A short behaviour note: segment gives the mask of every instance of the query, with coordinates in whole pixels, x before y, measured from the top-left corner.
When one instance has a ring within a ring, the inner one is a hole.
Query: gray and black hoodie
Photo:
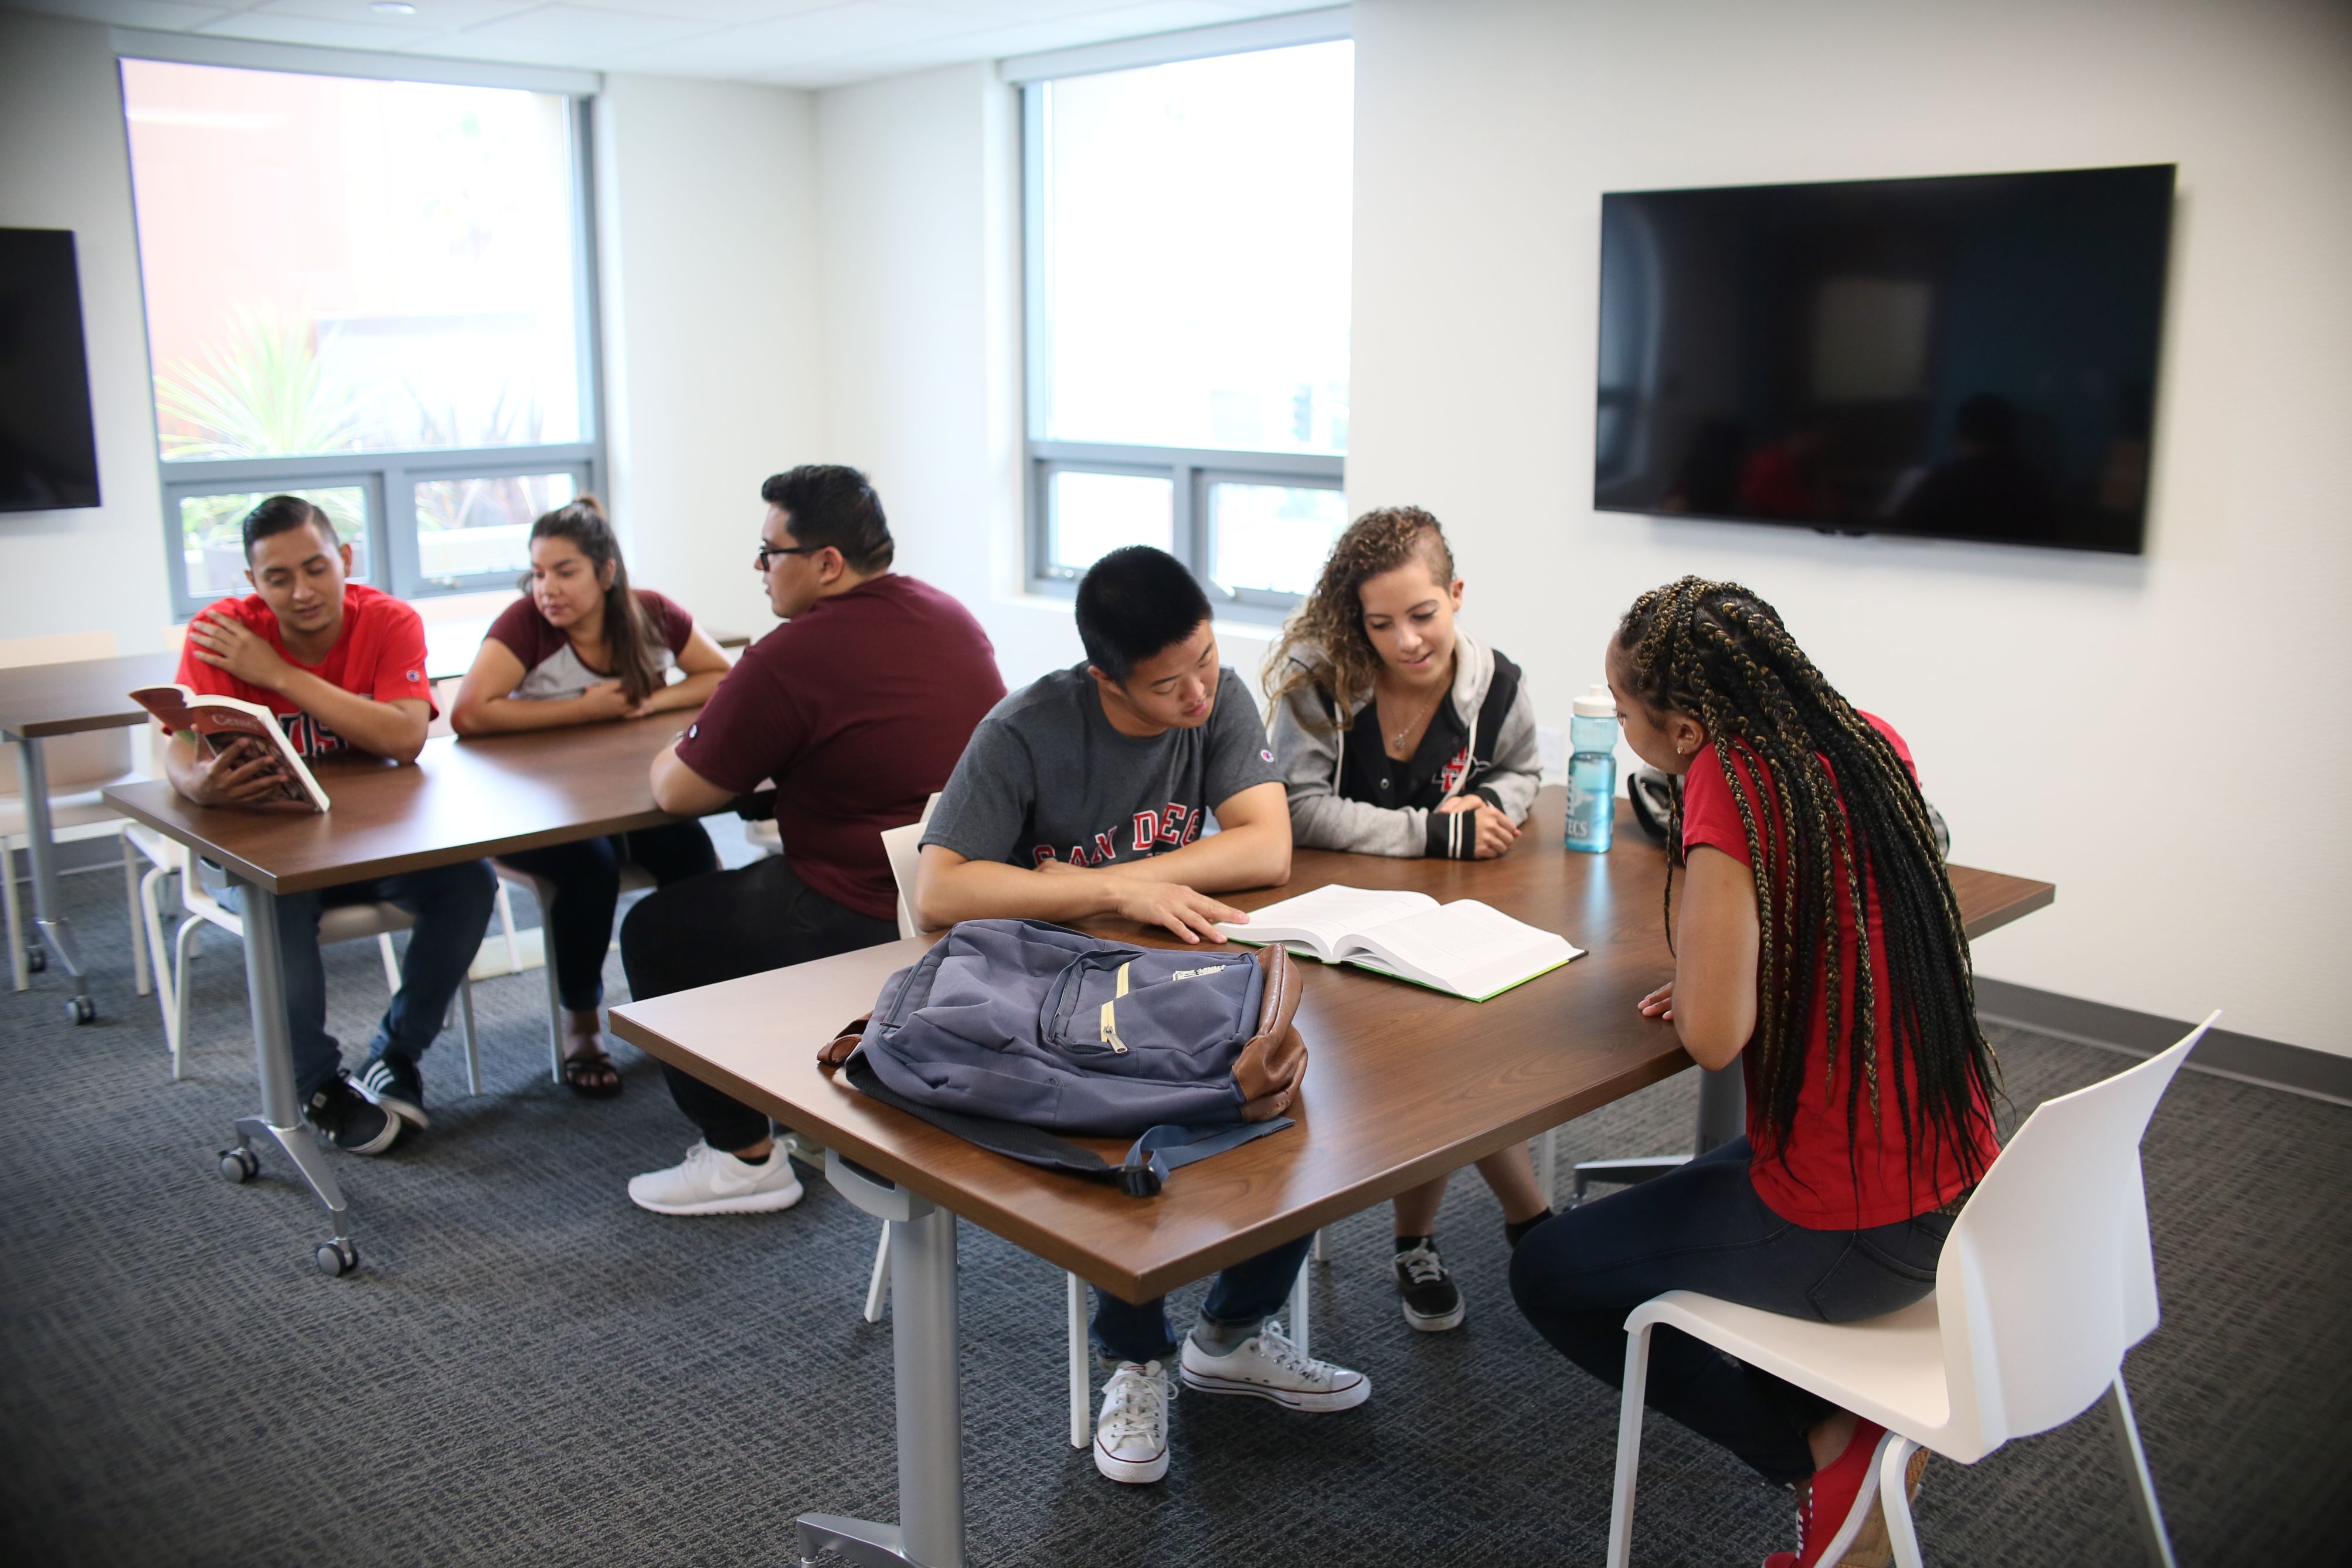
[[[1272,706],[1269,728],[1276,764],[1287,789],[1294,841],[1298,846],[1407,857],[1474,858],[1475,834],[1469,815],[1435,811],[1445,800],[1470,792],[1483,797],[1519,822],[1526,821],[1541,778],[1533,712],[1518,666],[1457,629],[1454,678],[1412,759],[1398,763],[1386,757],[1370,690],[1355,695],[1349,728],[1334,732],[1338,706],[1326,681],[1306,683]],[[1317,668],[1294,656],[1293,667]]]

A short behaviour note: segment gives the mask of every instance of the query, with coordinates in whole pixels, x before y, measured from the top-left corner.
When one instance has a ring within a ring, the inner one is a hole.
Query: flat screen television
[[[92,507],[100,505],[97,462],[73,234],[68,231],[0,228],[0,512]]]
[[[1603,195],[1594,501],[1599,509],[1796,525],[1831,532],[1903,534],[2130,553],[2142,549],[2175,167],[2163,164],[2041,172],[1613,193]]]

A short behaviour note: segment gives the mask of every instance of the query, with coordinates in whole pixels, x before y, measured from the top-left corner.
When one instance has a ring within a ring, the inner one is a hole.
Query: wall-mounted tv
[[[92,507],[100,503],[74,240],[70,231],[0,228],[0,512]]]
[[[1837,532],[1905,534],[2132,553],[2142,549],[2175,167],[2164,164],[2042,172],[1616,193],[1603,195],[1594,504],[1605,510],[1777,523]]]

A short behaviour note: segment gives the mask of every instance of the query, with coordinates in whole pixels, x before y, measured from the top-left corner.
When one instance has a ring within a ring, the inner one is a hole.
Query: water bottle
[[[1599,853],[1610,850],[1613,832],[1618,727],[1615,700],[1606,685],[1597,685],[1573,700],[1567,788],[1566,845],[1570,850]]]

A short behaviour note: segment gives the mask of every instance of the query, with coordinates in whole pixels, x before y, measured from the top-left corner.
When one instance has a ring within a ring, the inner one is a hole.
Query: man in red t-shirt
[[[275,901],[297,1089],[307,1116],[339,1149],[371,1155],[390,1148],[404,1128],[427,1125],[417,1059],[437,1032],[483,936],[495,897],[495,882],[486,862],[475,861],[301,894],[279,894]],[[268,707],[305,760],[358,749],[407,764],[418,756],[435,710],[425,669],[425,645],[417,612],[399,600],[348,580],[352,547],[338,540],[329,517],[306,500],[283,494],[261,502],[244,520],[243,535],[253,595],[218,600],[191,622],[177,679],[195,694],[234,696]],[[325,906],[391,901],[415,917],[398,989],[380,1022],[356,1088],[325,1025],[325,984],[317,931]],[[176,736],[164,755],[174,789],[200,806],[253,805],[278,792],[269,751],[252,739],[216,756],[202,755],[187,736]]]
[[[896,939],[897,890],[879,833],[919,819],[930,795],[944,787],[976,725],[1005,694],[989,640],[971,615],[949,594],[891,570],[895,549],[878,498],[861,473],[840,465],[805,465],[769,478],[761,492],[767,507],[757,561],[773,612],[787,622],[748,649],[678,740],[652,764],[655,801],[678,815],[706,815],[772,781],[784,855],[677,882],[646,897],[624,922],[620,946],[633,997],[643,999]],[[674,1068],[664,1066],[675,1099],[703,1134],[681,1165],[633,1178],[629,1196],[643,1208],[677,1215],[770,1211],[792,1206],[803,1191],[763,1113]]]

